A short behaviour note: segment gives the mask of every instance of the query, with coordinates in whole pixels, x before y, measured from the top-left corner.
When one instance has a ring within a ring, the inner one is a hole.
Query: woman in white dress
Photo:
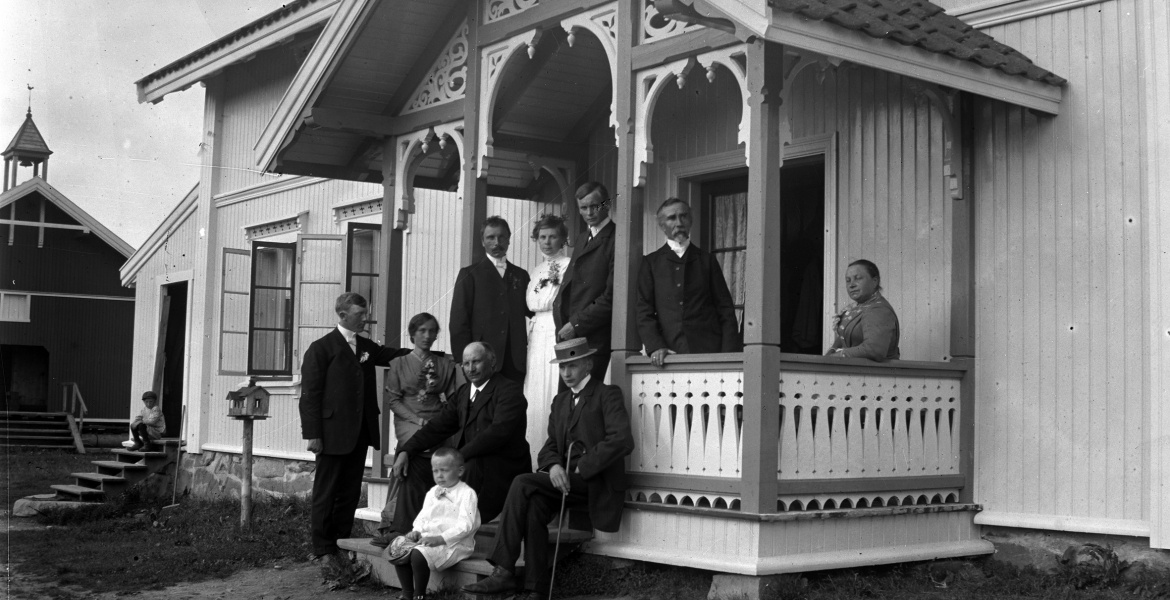
[[[553,303],[569,260],[564,247],[567,242],[567,228],[563,219],[557,215],[545,214],[538,219],[530,236],[537,244],[543,259],[529,271],[530,281],[526,295],[527,306],[535,313],[529,328],[527,370],[524,386],[524,395],[528,402],[528,423],[526,436],[534,462],[547,437],[547,429],[552,400],[558,391],[559,373],[556,365],[549,364],[555,356],[556,332],[552,310]]]

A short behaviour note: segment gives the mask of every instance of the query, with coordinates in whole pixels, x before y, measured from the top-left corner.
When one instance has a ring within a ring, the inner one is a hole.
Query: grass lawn
[[[74,482],[68,474],[76,472],[88,472],[96,470],[90,462],[100,460],[114,460],[114,455],[107,449],[87,450],[87,454],[81,455],[71,450],[49,450],[4,448],[0,466],[0,481],[4,486],[4,500],[6,508],[10,509],[16,500],[34,494],[52,493],[49,484],[70,484]]]

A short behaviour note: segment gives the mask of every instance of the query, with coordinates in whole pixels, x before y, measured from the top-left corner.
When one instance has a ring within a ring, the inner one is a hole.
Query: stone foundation
[[[179,493],[209,498],[224,496],[239,498],[243,474],[242,458],[241,454],[210,451],[205,451],[201,454],[187,454],[183,456],[179,482]],[[252,488],[254,497],[283,497],[289,495],[307,496],[311,493],[315,463],[308,461],[262,457],[253,457]]]

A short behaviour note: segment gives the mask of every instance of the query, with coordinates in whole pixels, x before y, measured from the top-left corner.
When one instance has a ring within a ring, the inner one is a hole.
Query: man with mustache
[[[690,206],[678,198],[668,198],[657,210],[657,221],[666,237],[666,243],[656,251],[644,257],[640,270],[638,284],[637,319],[639,334],[653,365],[661,367],[669,354],[734,352],[742,349],[733,300],[719,263],[714,257],[691,242],[690,237],[692,220]]]
[[[528,273],[508,261],[506,256],[510,241],[511,232],[507,221],[497,215],[485,219],[481,234],[481,240],[487,256],[479,263],[460,269],[453,289],[449,326],[453,356],[462,358],[465,347],[473,341],[485,341],[499,353],[492,370],[523,386],[527,364],[527,339],[526,318],[535,314],[528,310],[525,296],[529,281]]]

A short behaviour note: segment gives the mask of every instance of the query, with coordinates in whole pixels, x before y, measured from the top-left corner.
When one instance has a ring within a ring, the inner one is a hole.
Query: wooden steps
[[[11,447],[73,449],[84,455],[85,451],[76,423],[71,414],[62,413],[15,411],[0,411],[0,445]]]
[[[471,584],[489,576],[493,570],[493,566],[487,561],[498,526],[498,521],[481,525],[475,536],[475,551],[471,557],[444,571],[432,571],[428,589],[432,591],[447,588],[461,589],[465,585]],[[382,556],[383,549],[370,544],[371,538],[351,538],[337,541],[340,548],[357,553],[358,559],[369,563],[374,576],[385,585],[401,588],[393,565]],[[593,537],[591,532],[569,529],[564,529],[561,534],[561,549],[588,541]],[[549,544],[555,544],[557,533],[555,525],[550,529]],[[522,578],[524,563],[522,557],[517,566],[516,578]]]
[[[117,498],[131,486],[145,479],[153,474],[162,472],[170,465],[177,462],[182,445],[178,439],[164,439],[156,441],[155,446],[162,447],[161,451],[147,451],[113,450],[115,460],[91,461],[97,471],[86,473],[71,473],[76,482],[71,485],[55,485],[49,486],[56,492],[58,500],[92,502]]]

